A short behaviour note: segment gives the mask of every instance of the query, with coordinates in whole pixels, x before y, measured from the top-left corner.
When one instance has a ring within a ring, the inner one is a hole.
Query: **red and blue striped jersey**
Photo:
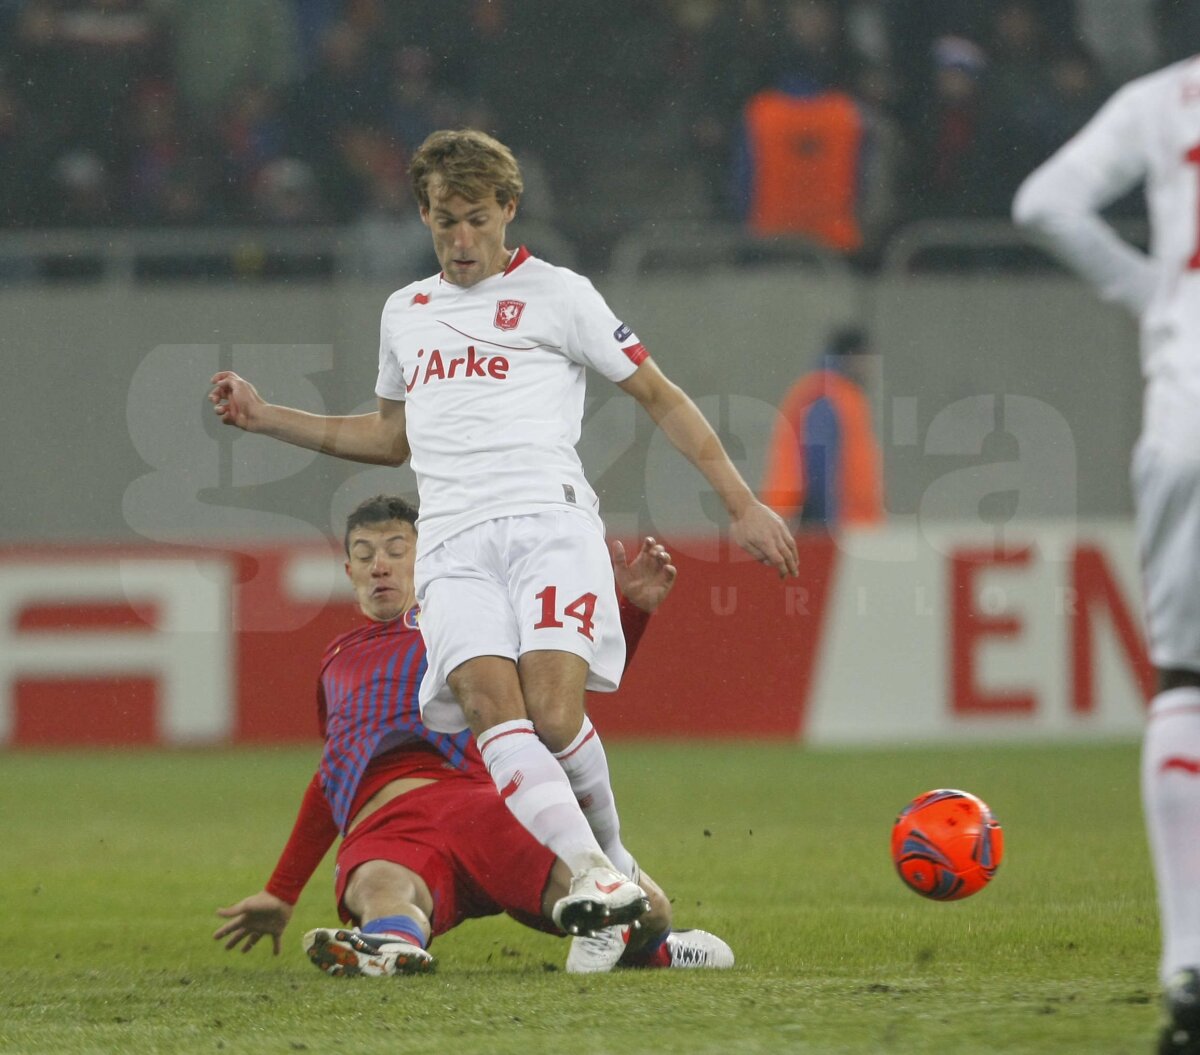
[[[468,728],[454,735],[435,733],[421,723],[417,692],[427,666],[425,645],[416,623],[416,608],[387,623],[372,622],[333,639],[322,660],[318,697],[320,727],[325,743],[318,776],[339,830],[344,832],[362,775],[373,756],[409,741],[424,740],[437,748],[454,767],[465,770],[478,760]]]
[[[404,776],[438,779],[428,764],[431,746],[445,758],[447,768],[491,782],[468,730],[451,737],[430,732],[419,721],[418,688],[427,664],[414,608],[390,623],[371,623],[334,639],[325,651],[318,690],[319,722],[325,745],[320,765],[307,786],[293,830],[265,890],[293,905],[339,833],[346,830],[355,801],[361,806],[388,781]],[[626,639],[626,665],[635,653],[650,616],[621,597],[621,626]],[[375,767],[368,766],[372,758],[379,759]]]

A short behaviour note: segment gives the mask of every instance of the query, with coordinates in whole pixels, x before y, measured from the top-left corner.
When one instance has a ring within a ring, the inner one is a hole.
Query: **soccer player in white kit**
[[[1102,298],[1127,306],[1140,320],[1142,365],[1145,383],[1142,431],[1133,454],[1132,473],[1149,645],[1159,676],[1142,748],[1142,791],[1159,897],[1163,943],[1161,970],[1170,1022],[1163,1032],[1158,1051],[1200,1053],[1200,56],[1144,76],[1121,88],[1079,133],[1025,180],[1014,201],[1013,217],[1094,286]],[[1146,255],[1118,237],[1099,215],[1100,209],[1144,182],[1152,231],[1152,254]]]
[[[601,373],[639,401],[676,447],[699,469],[726,504],[735,541],[784,576],[797,573],[796,543],[780,518],[756,499],[695,404],[662,374],[630,328],[614,315],[587,280],[504,242],[523,189],[519,168],[506,146],[481,132],[434,132],[410,164],[413,188],[442,270],[391,295],[382,314],[376,412],[348,417],[321,416],[266,403],[246,380],[226,371],[215,375],[210,398],[221,421],[351,460],[399,465],[411,455],[422,505],[415,580],[430,664],[420,692],[423,722],[436,731],[453,732],[469,726],[499,792],[516,818],[574,872],[570,892],[554,906],[554,921],[568,932],[590,934],[635,920],[648,906],[632,855],[623,847],[604,749],[584,709],[585,689],[614,690],[624,667],[624,646],[599,506],[574,449],[580,433],[587,367]]]

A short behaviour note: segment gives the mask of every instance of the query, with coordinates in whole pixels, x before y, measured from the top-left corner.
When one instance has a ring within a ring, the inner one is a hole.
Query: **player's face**
[[[416,531],[407,521],[392,520],[377,524],[364,525],[354,529],[350,536],[349,555],[345,568],[354,588],[361,610],[372,620],[384,622],[397,618],[416,602],[413,581],[416,546]]]
[[[445,192],[438,177],[434,177],[429,184],[430,208],[421,210],[422,220],[430,229],[437,258],[447,281],[462,287],[470,287],[486,278],[501,273],[508,264],[510,253],[505,246],[505,231],[517,211],[515,200],[502,207],[493,194],[490,198],[478,201],[468,201],[459,195]]]

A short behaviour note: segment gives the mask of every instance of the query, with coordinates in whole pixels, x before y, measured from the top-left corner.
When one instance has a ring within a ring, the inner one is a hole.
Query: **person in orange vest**
[[[844,24],[835,4],[827,0],[793,0],[782,17],[783,49],[775,84],[751,96],[743,106],[741,134],[734,155],[734,201],[749,232],[760,236],[787,235],[804,236],[839,252],[853,253],[863,247],[863,235],[859,215],[865,180],[864,168],[868,149],[868,125],[861,102],[846,88],[850,75]]]
[[[873,424],[863,368],[870,345],[864,332],[854,327],[837,330],[830,338],[817,369],[799,379],[785,395],[770,443],[760,499],[794,527],[880,524],[884,518],[881,455]]]

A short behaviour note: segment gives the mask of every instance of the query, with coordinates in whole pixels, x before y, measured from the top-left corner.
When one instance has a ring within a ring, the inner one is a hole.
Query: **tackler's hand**
[[[270,936],[273,946],[273,954],[279,955],[281,948],[281,937],[291,918],[295,907],[264,890],[250,896],[230,906],[216,909],[217,915],[229,920],[213,933],[214,940],[228,939],[225,948],[231,951],[241,945],[244,953],[250,951],[263,936]]]
[[[677,574],[677,568],[672,564],[669,552],[651,536],[646,536],[643,540],[638,552],[631,563],[627,561],[623,544],[618,539],[612,543],[611,556],[617,587],[621,594],[637,607],[651,614],[662,602],[673,587]]]

